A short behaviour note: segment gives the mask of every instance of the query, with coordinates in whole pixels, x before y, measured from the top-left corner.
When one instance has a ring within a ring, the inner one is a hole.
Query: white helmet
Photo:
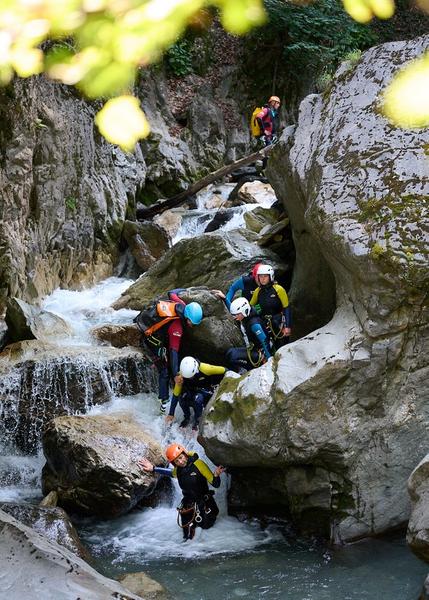
[[[246,317],[251,313],[251,307],[248,300],[244,297],[240,297],[232,301],[230,308],[230,312],[233,316],[237,315],[242,314]]]
[[[272,266],[270,265],[265,264],[261,264],[258,268],[257,272],[257,276],[264,275],[269,275],[271,283],[272,282],[274,281],[274,270]]]
[[[191,378],[197,374],[199,370],[199,363],[194,357],[188,356],[183,358],[180,364],[180,371],[181,375],[185,378]]]

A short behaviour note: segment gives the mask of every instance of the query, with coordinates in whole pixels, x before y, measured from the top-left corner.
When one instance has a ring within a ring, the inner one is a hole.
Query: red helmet
[[[186,450],[182,445],[174,443],[174,444],[169,445],[166,449],[165,453],[167,460],[171,463],[178,458],[179,455],[183,453],[187,454]]]
[[[252,276],[256,282],[256,278],[258,274],[258,268],[264,263],[260,262],[256,264],[255,264],[251,272]]]

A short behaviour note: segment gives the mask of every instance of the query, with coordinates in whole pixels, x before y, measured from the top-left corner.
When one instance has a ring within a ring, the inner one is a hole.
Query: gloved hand
[[[266,141],[266,137],[265,135],[261,135],[259,139],[260,139],[263,144],[265,145]]]
[[[273,135],[271,139],[271,143],[275,144],[278,140],[278,139],[277,135]]]

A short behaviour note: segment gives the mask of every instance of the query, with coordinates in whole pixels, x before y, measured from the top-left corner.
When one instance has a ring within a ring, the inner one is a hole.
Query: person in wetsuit
[[[250,305],[247,299],[243,298],[237,298],[231,304],[230,309],[230,313],[239,324],[246,345],[243,347],[234,347],[229,349],[226,354],[226,362],[231,370],[238,372],[258,367],[269,359],[272,355],[270,347],[271,343],[263,322],[256,312]]]
[[[208,484],[218,489],[221,483],[220,476],[225,470],[222,466],[217,466],[213,473],[204,461],[199,458],[197,453],[189,452],[180,444],[174,443],[167,447],[165,454],[168,461],[173,464],[174,469],[154,466],[147,458],[143,458],[137,463],[145,471],[171,477],[176,477],[183,494],[183,498],[178,509],[180,517],[180,525],[183,530],[184,540],[193,539],[197,525],[203,529],[208,529],[213,526],[216,520],[219,510],[214,498],[214,492],[208,488]]]
[[[177,381],[179,372],[179,353],[184,327],[190,327],[200,324],[203,317],[202,306],[198,302],[185,303],[177,294],[175,289],[168,293],[168,300],[161,300],[148,311],[142,311],[135,320],[142,333],[142,345],[147,348],[158,371],[158,377],[159,389],[158,393],[161,414],[165,414],[169,398],[169,387],[170,377]]]
[[[245,298],[250,301],[251,298],[254,291],[257,287],[256,276],[258,267],[263,263],[257,263],[249,273],[242,276],[233,282],[225,295],[221,291],[217,290],[215,291],[216,295],[225,301],[228,310],[237,292],[239,292],[240,296]]]
[[[291,317],[288,297],[285,289],[274,281],[274,268],[270,265],[259,265],[257,272],[257,278],[258,287],[253,293],[250,303],[256,310],[257,314],[263,318],[266,324],[266,328],[269,332],[276,350],[288,343],[291,332]]]
[[[179,427],[185,427],[189,424],[191,417],[190,409],[193,409],[194,414],[192,430],[197,432],[201,415],[204,408],[213,394],[215,387],[222,379],[226,371],[226,367],[213,365],[201,362],[190,356],[183,358],[180,364],[180,369],[179,376],[174,387],[172,398],[170,404],[169,414],[165,417],[166,423],[171,423],[174,419],[174,415],[178,402],[182,409],[184,418]]]

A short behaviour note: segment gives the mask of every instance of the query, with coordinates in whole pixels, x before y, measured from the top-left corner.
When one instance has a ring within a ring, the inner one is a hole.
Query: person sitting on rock
[[[180,372],[175,384],[170,405],[169,414],[165,417],[166,423],[172,423],[178,402],[183,412],[184,418],[180,425],[183,428],[189,424],[191,417],[190,409],[192,408],[194,413],[192,430],[197,432],[201,415],[204,408],[213,394],[216,385],[219,384],[226,371],[226,367],[213,365],[201,362],[190,356],[183,358],[180,364]]]
[[[230,369],[239,373],[258,367],[269,359],[272,355],[270,348],[271,342],[262,320],[250,305],[248,300],[244,298],[237,298],[231,303],[230,312],[236,321],[239,322],[243,337],[246,345],[243,347],[234,347],[229,349],[226,354],[226,361]]]
[[[203,529],[208,529],[213,526],[216,520],[219,510],[214,498],[214,492],[209,490],[208,483],[215,488],[219,488],[221,482],[220,475],[226,470],[221,466],[217,466],[213,473],[204,461],[200,459],[196,453],[187,451],[184,447],[177,443],[173,443],[167,447],[165,454],[168,461],[174,465],[173,469],[154,466],[148,459],[142,458],[138,463],[144,471],[177,478],[178,482],[183,494],[183,498],[178,509],[181,521],[180,525],[183,530],[184,540],[193,539],[197,525]]]
[[[264,318],[265,323],[276,350],[288,343],[291,332],[291,317],[288,297],[285,289],[274,281],[274,268],[270,265],[260,265],[257,270],[257,274],[256,279],[259,287],[253,293],[250,303],[256,310],[257,314]]]
[[[147,348],[158,371],[159,379],[159,389],[158,393],[161,414],[165,414],[169,398],[169,387],[170,375],[177,383],[179,379],[179,351],[184,328],[200,324],[203,317],[203,311],[201,305],[196,302],[186,303],[174,292],[169,292],[169,300],[161,300],[147,310],[141,311],[135,320],[142,333],[142,344]]]
[[[219,290],[213,290],[217,296],[225,301],[228,309],[229,309],[236,293],[239,292],[241,297],[243,297],[250,301],[254,291],[257,287],[256,277],[257,269],[262,263],[257,263],[250,272],[242,276],[231,284],[226,295],[225,295]]]

